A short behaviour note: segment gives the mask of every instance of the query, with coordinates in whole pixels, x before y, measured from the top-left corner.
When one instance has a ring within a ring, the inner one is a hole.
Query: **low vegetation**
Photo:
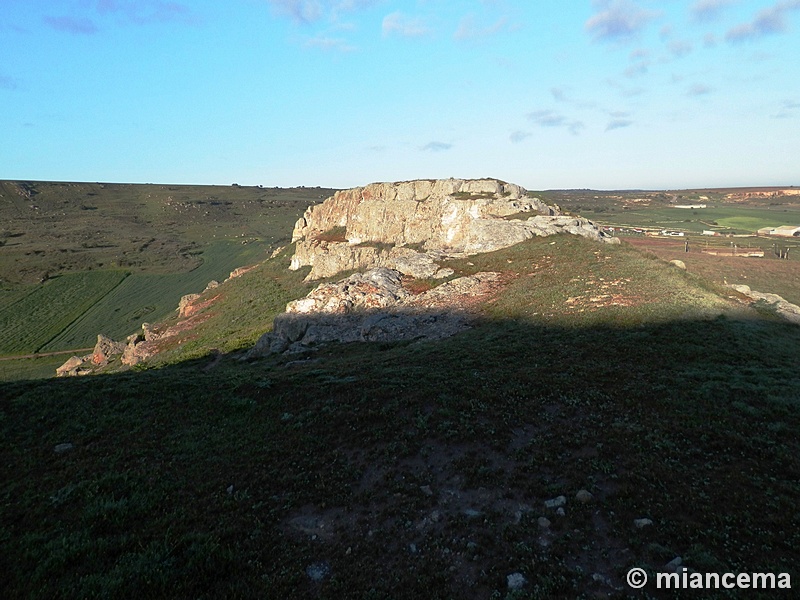
[[[800,330],[727,297],[725,289],[628,246],[605,246],[567,235],[533,240],[504,250],[447,263],[458,275],[490,270],[502,273],[505,289],[486,302],[474,329],[440,342],[334,345],[301,355],[275,355],[248,363],[238,359],[288,299],[305,294],[304,272],[285,269],[291,249],[219,289],[220,298],[205,309],[206,321],[148,368],[87,378],[0,383],[0,560],[2,597],[389,598],[529,598],[630,596],[624,577],[632,566],[660,572],[676,557],[700,572],[787,572],[797,586],[800,560],[800,446],[795,432],[800,425],[799,380],[792,358],[800,353]],[[563,517],[544,502],[562,495],[566,498]],[[528,583],[510,593],[508,576],[518,572]],[[592,493],[587,504],[575,499],[579,489]],[[637,528],[636,519],[650,519],[651,526]]]

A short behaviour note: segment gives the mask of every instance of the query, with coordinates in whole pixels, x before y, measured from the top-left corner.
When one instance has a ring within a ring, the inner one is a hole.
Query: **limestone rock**
[[[127,345],[123,342],[116,342],[103,334],[99,334],[92,355],[92,364],[99,366],[107,364],[112,357],[123,353]]]
[[[746,285],[731,284],[729,287],[757,302],[762,301],[766,303],[772,307],[777,315],[793,323],[800,324],[800,306],[794,304],[787,301],[780,295],[755,291]]]
[[[675,259],[670,261],[669,264],[678,268],[682,270],[686,270],[686,266],[684,262],[680,260]]]
[[[200,294],[194,293],[182,296],[179,302],[178,311],[180,318],[184,318],[191,315],[192,311],[192,303],[199,298],[200,298]]]
[[[84,358],[73,356],[55,370],[57,377],[73,376],[77,374],[77,369],[84,364]]]
[[[609,237],[588,220],[561,215],[557,209],[529,196],[522,187],[491,179],[475,180],[450,179],[433,181],[428,180],[394,183],[380,183],[338,192],[321,204],[310,207],[296,223],[292,238],[296,248],[289,269],[312,266],[308,280],[328,277],[346,269],[365,269],[377,266],[386,266],[416,277],[434,277],[439,270],[433,252],[445,257],[493,251],[513,245],[535,236],[569,233],[600,241],[619,242],[616,238]],[[532,216],[526,220],[503,218],[527,212]]]
[[[401,272],[384,267],[378,267],[363,273],[357,273],[334,283],[320,284],[304,298],[290,302],[284,313],[275,318],[272,331],[264,335],[247,355],[251,358],[274,352],[301,351],[327,342],[396,341],[407,339],[439,339],[457,334],[468,326],[469,316],[466,307],[477,298],[492,292],[499,279],[498,273],[479,273],[473,276],[457,278],[421,294],[413,294],[403,287]]]

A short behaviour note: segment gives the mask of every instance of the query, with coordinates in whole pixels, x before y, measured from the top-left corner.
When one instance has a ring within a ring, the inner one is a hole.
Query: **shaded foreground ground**
[[[703,572],[789,572],[795,588],[800,581],[800,447],[797,439],[800,329],[769,318],[737,319],[723,317],[624,327],[598,324],[550,326],[506,318],[489,319],[473,330],[442,342],[334,346],[307,357],[272,357],[248,364],[225,358],[209,371],[210,357],[147,371],[69,380],[4,384],[0,389],[0,593],[3,597],[392,598],[507,597],[507,575],[520,572],[528,582],[513,598],[643,596],[625,586],[625,572],[634,566],[657,572],[678,555],[688,567]],[[562,494],[567,500],[562,517],[543,503]],[[581,488],[594,495],[586,505],[574,500]],[[775,597],[776,591],[751,591],[747,597]],[[653,523],[639,530],[633,521],[644,517]]]

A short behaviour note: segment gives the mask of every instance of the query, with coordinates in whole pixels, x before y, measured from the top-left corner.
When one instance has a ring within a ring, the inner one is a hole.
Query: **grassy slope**
[[[119,340],[139,329],[143,321],[159,321],[175,310],[181,295],[201,291],[211,279],[222,280],[234,268],[262,260],[275,244],[286,242],[294,222],[307,206],[327,197],[333,190],[314,188],[277,189],[233,186],[189,186],[0,181],[0,324],[7,334],[0,343],[0,356],[81,348],[93,345],[99,332]],[[29,371],[30,363],[14,365],[6,361],[0,364],[0,378],[8,379]],[[108,294],[106,280],[123,277],[130,275]],[[42,285],[30,284],[46,275],[53,279]],[[87,291],[86,281],[94,282]]]
[[[520,571],[531,583],[519,597],[576,597],[614,590],[591,577],[598,572],[624,591],[624,573],[634,565],[656,570],[679,554],[690,567],[703,571],[788,571],[797,582],[800,551],[798,408],[799,378],[790,358],[800,352],[799,328],[726,304],[704,282],[626,247],[607,247],[566,236],[540,240],[451,265],[461,272],[490,268],[519,274],[474,330],[438,343],[349,345],[322,349],[308,362],[278,355],[249,364],[227,359],[208,371],[209,358],[180,362],[180,351],[166,356],[160,368],[91,378],[2,384],[0,398],[0,557],[5,597],[347,597],[505,597],[507,574]],[[224,301],[211,307],[219,324],[197,334],[195,347],[182,350],[184,359],[236,337],[236,325],[225,331],[215,328],[238,316],[248,341],[289,295],[303,290],[300,278],[269,263],[233,282]],[[565,518],[544,507],[543,501],[563,493],[568,499]],[[324,562],[331,572],[322,583],[310,582],[306,569]],[[572,499],[584,487],[595,496],[585,507]],[[64,455],[52,451],[61,441],[76,445]],[[633,519],[652,518],[651,528],[635,529]],[[538,528],[539,515],[553,521],[548,532]]]

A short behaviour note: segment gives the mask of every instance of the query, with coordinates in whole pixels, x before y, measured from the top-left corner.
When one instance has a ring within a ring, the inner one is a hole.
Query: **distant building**
[[[674,208],[685,209],[704,209],[708,206],[705,204],[692,204],[690,205],[675,205]]]
[[[771,235],[783,237],[800,237],[800,226],[780,226],[778,227],[768,227],[757,230],[760,235]]]
[[[703,230],[705,231],[702,231],[702,235],[709,236],[720,236],[720,233],[716,231],[707,230]]]

